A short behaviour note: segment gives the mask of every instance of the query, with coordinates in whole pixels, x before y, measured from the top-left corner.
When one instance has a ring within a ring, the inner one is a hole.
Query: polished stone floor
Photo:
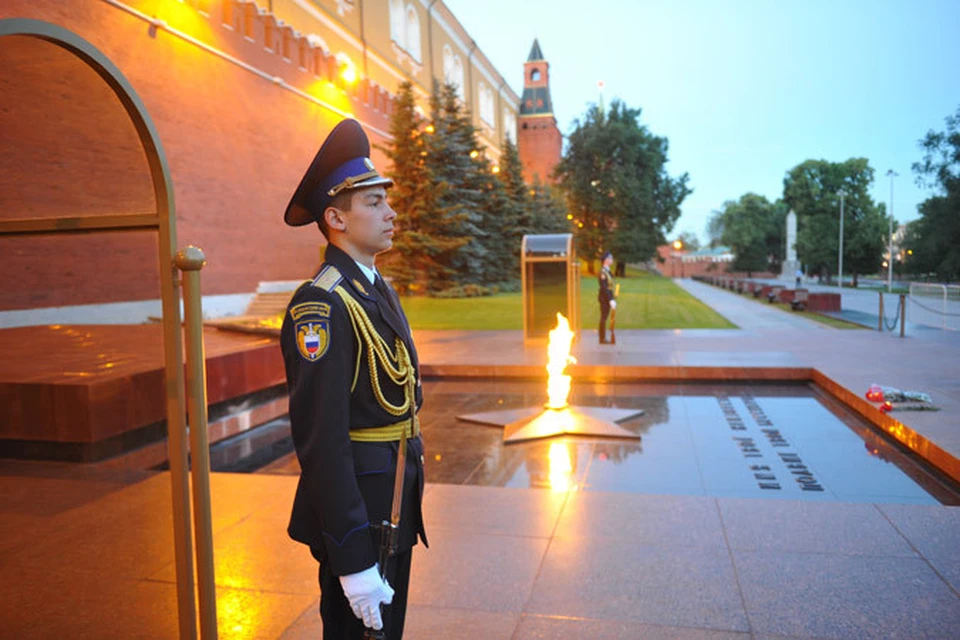
[[[865,504],[645,494],[567,489],[527,489],[430,483],[423,502],[431,548],[415,550],[406,640],[468,637],[489,640],[634,638],[708,640],[960,638],[960,510],[937,505]],[[0,637],[23,639],[73,638],[170,639],[177,636],[176,595],[168,473],[103,472],[64,464],[0,461]],[[321,637],[315,564],[306,548],[288,538],[285,531],[296,483],[294,475],[214,473],[211,488],[220,638],[295,640]]]
[[[424,391],[428,400],[422,413],[428,482],[451,484],[675,495],[911,504],[958,504],[958,496],[925,472],[919,464],[875,433],[865,422],[810,384],[577,384],[569,402],[587,407],[613,407],[644,410],[644,416],[621,423],[627,430],[641,435],[640,442],[566,437],[504,445],[501,428],[462,422],[457,417],[468,413],[542,406],[546,396],[543,382],[427,380]],[[292,452],[264,465],[266,458],[290,450],[289,425],[283,421],[272,426],[275,442],[251,444],[257,433],[215,447],[215,469],[297,475],[300,468]]]
[[[426,430],[432,449],[424,506],[431,547],[415,551],[406,640],[466,637],[495,640],[613,638],[712,640],[959,638],[960,631],[960,508],[939,505],[715,496],[590,489],[590,473],[532,488],[462,484],[485,468],[508,468],[496,459],[497,429],[461,425],[438,414]],[[175,638],[177,626],[169,474],[85,465],[0,460],[0,636],[7,638]],[[759,304],[743,300],[741,330],[624,332],[616,348],[583,340],[574,348],[579,361],[602,366],[814,366],[858,396],[873,382],[931,392],[942,412],[898,414],[898,418],[954,455],[960,455],[960,335],[897,337],[871,332],[749,326]],[[213,473],[211,486],[220,638],[320,638],[316,565],[308,551],[285,535],[297,477],[281,473]],[[428,364],[543,364],[543,353],[527,349],[517,332],[417,332],[421,361]],[[488,408],[473,388],[454,381],[431,392],[461,396],[470,412]],[[531,485],[524,455],[511,473],[489,474],[499,484]],[[488,438],[487,454],[457,462],[456,454],[469,439]],[[711,305],[735,295],[691,283],[692,291]],[[652,427],[630,460],[651,456],[659,427]],[[855,446],[880,463],[887,454],[878,443],[863,439]],[[523,399],[502,395],[504,402],[543,402],[540,384],[523,391]],[[775,425],[782,419],[759,388],[750,391]],[[570,457],[570,469],[601,461],[592,451]],[[810,461],[816,479],[831,491],[837,484]],[[585,402],[605,394],[578,387],[575,398]],[[688,397],[671,385],[647,396]],[[747,406],[733,401],[740,418],[749,423]],[[683,414],[666,403],[672,421]],[[787,442],[802,447],[790,431]],[[642,429],[642,420],[625,426]]]

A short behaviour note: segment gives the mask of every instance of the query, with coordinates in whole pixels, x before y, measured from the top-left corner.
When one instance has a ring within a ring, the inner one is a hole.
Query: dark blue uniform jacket
[[[363,307],[375,328],[394,352],[394,339],[399,336],[406,346],[417,372],[416,403],[419,409],[422,401],[417,355],[408,324],[395,292],[388,286],[397,314],[364,276],[352,258],[334,245],[328,245],[324,264],[317,279],[303,284],[292,297],[280,334],[290,398],[289,411],[295,448],[302,469],[288,529],[290,537],[310,546],[336,576],[349,574],[371,567],[378,558],[377,538],[370,525],[389,520],[399,442],[353,442],[349,431],[393,424],[403,419],[385,411],[374,396],[365,346],[357,341],[346,306],[323,273],[328,264],[334,266],[343,277],[339,282]],[[398,552],[408,551],[416,544],[418,535],[426,543],[421,513],[423,486],[423,446],[420,437],[409,440],[401,515]],[[381,389],[391,404],[402,405],[405,391],[378,370]],[[304,339],[304,319],[313,321],[310,339]],[[351,391],[359,354],[359,369],[355,391]]]

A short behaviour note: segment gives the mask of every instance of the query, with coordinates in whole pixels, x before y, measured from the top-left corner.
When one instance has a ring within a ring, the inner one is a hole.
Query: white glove
[[[354,614],[358,619],[362,619],[366,627],[378,630],[383,629],[380,604],[391,604],[394,591],[386,581],[380,576],[376,563],[374,566],[359,572],[339,577],[343,592],[347,598]]]
[[[614,310],[616,309],[617,305],[617,304],[615,300],[611,300],[610,303],[610,308]]]

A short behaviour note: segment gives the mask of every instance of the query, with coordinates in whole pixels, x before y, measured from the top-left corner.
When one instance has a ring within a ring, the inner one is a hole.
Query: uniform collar
[[[362,269],[363,267],[344,251],[332,243],[328,243],[325,254],[325,262],[332,264],[340,271],[344,278],[360,295],[369,300],[374,300],[373,291],[370,278]]]
[[[344,251],[333,244],[328,244],[325,254],[325,262],[333,265],[339,270],[345,281],[360,296],[376,304],[385,322],[390,326],[392,330],[406,342],[410,351],[414,350],[409,328],[405,320],[392,309],[387,301],[376,295],[372,285],[362,283],[368,276],[361,270],[363,266],[358,263]]]
[[[375,285],[375,280],[378,273],[375,267],[373,268],[367,268],[364,264],[355,261],[357,266],[367,279],[371,285]]]

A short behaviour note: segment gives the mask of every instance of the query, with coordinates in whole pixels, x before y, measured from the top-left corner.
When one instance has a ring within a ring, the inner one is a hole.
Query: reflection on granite
[[[427,482],[507,487],[725,497],[755,497],[818,501],[921,504],[958,503],[958,495],[932,477],[915,459],[897,449],[860,419],[811,384],[701,384],[665,385],[574,383],[569,402],[583,406],[644,410],[644,415],[620,425],[641,437],[640,442],[572,437],[562,437],[504,445],[501,428],[458,421],[456,416],[464,413],[512,409],[541,405],[547,398],[542,381],[425,380],[426,403],[421,413]],[[292,452],[258,469],[262,473],[296,474],[300,470]],[[249,461],[231,470],[250,470]]]

